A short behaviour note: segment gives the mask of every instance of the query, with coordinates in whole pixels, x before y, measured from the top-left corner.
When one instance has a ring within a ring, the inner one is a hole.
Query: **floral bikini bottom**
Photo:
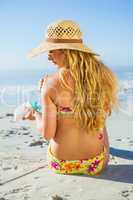
[[[105,160],[105,153],[106,149],[104,146],[104,151],[100,154],[95,157],[90,159],[74,160],[61,160],[57,159],[54,155],[53,156],[50,147],[50,145],[49,144],[48,151],[48,164],[49,168],[53,170],[55,173],[62,174],[85,174],[91,176],[95,175],[99,175],[103,169],[103,167]]]

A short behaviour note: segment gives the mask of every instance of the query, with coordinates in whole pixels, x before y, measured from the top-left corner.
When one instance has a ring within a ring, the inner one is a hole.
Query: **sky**
[[[88,47],[94,49],[92,50],[101,55],[101,58],[104,62],[112,67],[129,66],[133,66],[133,27],[133,0],[75,0],[58,0],[54,1],[44,0],[25,0],[21,1],[17,0],[0,0],[0,71],[4,70],[8,72],[12,70],[27,70],[46,68],[52,64],[47,61],[47,53],[30,60],[26,57],[29,51],[33,48],[38,46],[44,35],[47,25],[50,23],[60,19],[70,19],[79,23],[83,34],[83,38]]]

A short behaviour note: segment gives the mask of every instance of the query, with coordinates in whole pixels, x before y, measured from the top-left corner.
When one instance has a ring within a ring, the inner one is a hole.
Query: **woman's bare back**
[[[109,153],[109,149],[108,138],[106,128],[100,133],[95,133],[95,134],[91,132],[87,133],[86,131],[79,127],[77,121],[75,121],[72,115],[68,115],[63,116],[61,115],[57,116],[57,127],[56,134],[54,138],[50,140],[50,144],[52,153],[59,159],[71,160],[84,159],[95,157],[95,156],[100,154],[103,150],[104,145],[106,145],[107,151],[107,158]],[[60,106],[64,107],[68,107],[72,109],[73,101],[73,94],[67,90],[63,89],[60,84],[59,78],[59,74],[57,73],[50,77],[51,81],[52,84],[56,92],[55,91],[53,99],[58,109]],[[73,89],[74,83],[71,77],[68,75],[67,79],[69,84]]]

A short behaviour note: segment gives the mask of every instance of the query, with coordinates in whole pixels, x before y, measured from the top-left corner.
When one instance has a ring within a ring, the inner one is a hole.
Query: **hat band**
[[[83,42],[82,39],[57,39],[47,38],[46,40],[47,42],[58,43],[82,43]]]

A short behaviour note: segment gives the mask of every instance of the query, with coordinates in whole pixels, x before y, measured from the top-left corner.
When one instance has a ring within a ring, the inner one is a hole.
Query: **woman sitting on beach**
[[[38,129],[46,140],[49,140],[48,155],[49,167],[57,173],[66,174],[77,174],[98,175],[107,167],[109,160],[109,145],[108,136],[106,128],[106,118],[110,115],[112,110],[117,106],[117,80],[113,72],[98,59],[98,55],[86,46],[83,44],[81,31],[78,24],[69,20],[62,20],[49,25],[46,34],[46,38],[38,48],[32,50],[30,56],[32,57],[48,51],[48,59],[58,66],[59,71],[54,74],[46,76],[42,81],[41,86],[42,114],[35,112],[33,117],[30,112],[24,119],[31,119],[35,118]]]

